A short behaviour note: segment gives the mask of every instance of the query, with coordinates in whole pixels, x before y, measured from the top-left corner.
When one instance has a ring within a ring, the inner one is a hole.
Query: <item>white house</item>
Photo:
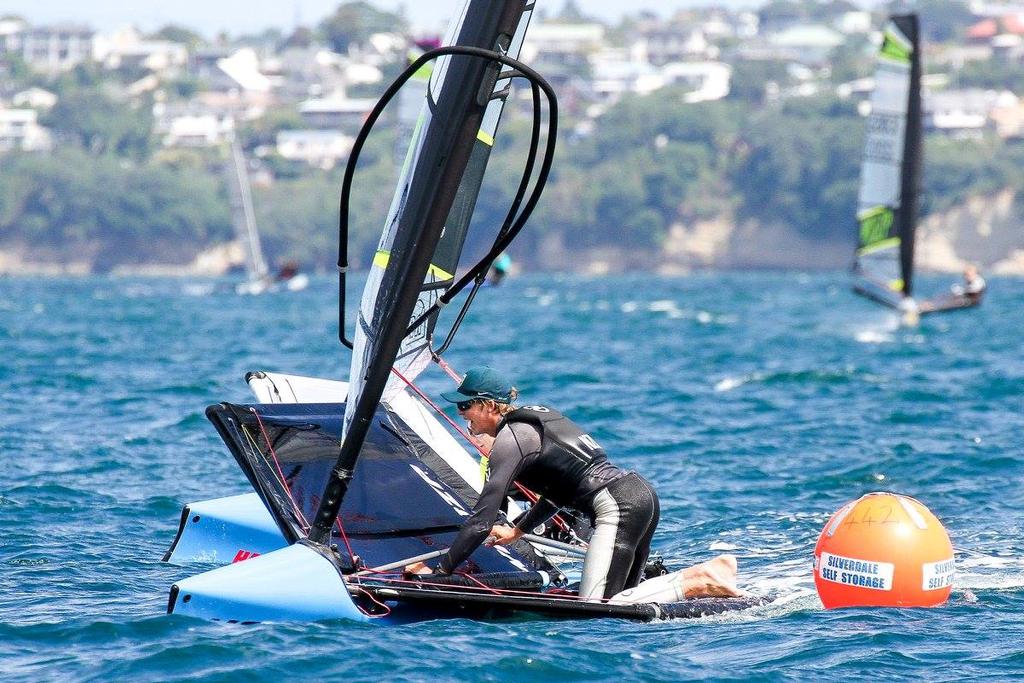
[[[276,144],[276,152],[286,159],[300,161],[327,170],[334,167],[340,159],[347,158],[355,141],[354,137],[336,131],[326,130],[283,130],[277,133]]]
[[[187,64],[189,55],[187,47],[183,44],[165,40],[144,40],[137,29],[130,27],[99,35],[95,37],[94,57],[107,68],[114,69],[125,67],[134,67],[156,72],[161,72],[177,68],[184,68]]]
[[[612,104],[617,101],[625,94],[648,94],[665,86],[665,79],[659,69],[646,62],[622,59],[616,59],[614,50],[594,56],[591,60],[594,75],[590,84],[592,90],[591,94],[594,99],[605,104]]]
[[[16,107],[24,107],[39,110],[49,110],[57,103],[58,99],[57,95],[41,88],[33,87],[14,94],[12,100],[12,104]]]
[[[162,145],[169,147],[203,147],[214,146],[227,141],[234,132],[234,118],[229,115],[209,111],[205,112],[170,113],[163,111],[162,106],[156,105],[153,110],[157,113],[155,131],[162,136]]]
[[[0,152],[15,150],[30,151],[46,151],[52,149],[52,139],[48,130],[37,123],[38,115],[34,109],[6,109],[0,108]]]
[[[605,26],[595,23],[569,24],[544,22],[531,26],[527,34],[521,53],[521,58],[529,64],[541,59],[547,63],[570,65],[585,64],[591,55],[602,49],[605,42]]]
[[[695,26],[685,26],[677,23],[652,25],[640,30],[631,42],[631,53],[638,59],[658,66],[673,62],[685,61],[689,59],[717,55],[719,49],[708,41],[703,30]]]
[[[260,71],[260,63],[255,51],[250,48],[242,48],[229,56],[217,60],[217,67],[230,78],[234,85],[240,90],[257,93],[265,93],[271,90],[271,80]]]
[[[973,89],[943,91],[931,94],[925,98],[923,106],[925,126],[957,136],[978,135],[989,125],[993,111],[997,109],[1013,109],[1018,103],[1018,97],[1009,91],[1001,91]]]
[[[664,65],[660,70],[666,84],[687,86],[692,90],[684,95],[684,102],[692,103],[722,99],[729,94],[732,69],[729,65],[721,62],[705,61],[703,62],[675,62]]]
[[[335,95],[324,98],[311,98],[299,104],[299,112],[304,122],[312,128],[351,131],[356,131],[360,128],[365,117],[376,103],[376,100],[367,98],[348,98]]]
[[[50,26],[28,27],[18,33],[8,34],[5,41],[6,49],[20,55],[24,61],[37,70],[52,73],[69,70],[79,64],[93,60],[93,53],[95,32],[88,27],[69,23],[63,23]]]

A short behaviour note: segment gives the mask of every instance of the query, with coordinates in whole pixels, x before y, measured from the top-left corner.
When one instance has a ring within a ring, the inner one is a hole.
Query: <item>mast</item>
[[[231,161],[228,166],[229,184],[232,206],[233,221],[235,225],[236,237],[245,243],[247,251],[246,256],[247,275],[250,280],[258,280],[266,277],[270,273],[264,257],[256,224],[251,192],[251,186],[244,154],[237,137],[233,137],[230,146]]]
[[[919,46],[919,22],[916,14],[892,16],[892,20],[911,42],[910,83],[908,97],[904,155],[901,179],[901,209],[899,213],[900,263],[903,282],[903,294],[907,297],[912,296],[912,286],[915,238],[918,215],[922,151],[922,100],[921,93],[922,63]]]
[[[428,93],[433,109],[414,139],[385,229],[365,292],[357,326],[365,332],[355,340],[344,438],[309,535],[309,541],[322,544],[328,541],[369,427],[387,383],[437,246],[474,146],[498,73],[498,63],[464,55],[451,55],[442,59],[435,67]],[[503,52],[508,48],[525,7],[525,0],[468,0],[452,43]]]

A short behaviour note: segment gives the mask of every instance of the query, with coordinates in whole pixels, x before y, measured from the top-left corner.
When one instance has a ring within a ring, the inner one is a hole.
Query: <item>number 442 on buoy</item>
[[[867,494],[843,506],[832,516],[819,536],[814,553],[814,582],[825,608],[882,606],[901,607],[932,607],[945,603],[950,596],[955,570],[953,549],[946,530],[934,515],[920,502],[907,496],[880,492]]]

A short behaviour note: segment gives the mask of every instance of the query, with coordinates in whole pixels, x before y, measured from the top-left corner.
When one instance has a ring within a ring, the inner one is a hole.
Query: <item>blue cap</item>
[[[490,399],[502,403],[511,403],[511,397],[513,388],[510,382],[496,370],[486,365],[469,369],[462,382],[455,391],[441,393],[442,398],[449,402],[456,403],[476,399]]]

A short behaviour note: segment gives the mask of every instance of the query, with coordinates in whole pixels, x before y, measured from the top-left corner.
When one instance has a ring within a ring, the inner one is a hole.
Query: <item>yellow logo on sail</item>
[[[858,217],[860,226],[860,244],[864,247],[874,246],[878,243],[888,239],[894,220],[894,214],[891,208],[883,206],[879,206],[860,213]],[[896,242],[898,245],[898,238],[894,238]]]

